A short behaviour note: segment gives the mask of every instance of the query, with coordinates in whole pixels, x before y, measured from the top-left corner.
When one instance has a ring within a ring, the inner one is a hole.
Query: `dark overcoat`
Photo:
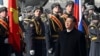
[[[65,30],[59,33],[61,34],[59,34],[60,36],[58,39],[58,41],[56,47],[56,51],[55,56],[86,56],[86,45],[85,38],[84,34],[79,31],[78,30],[74,28],[71,32],[68,32]]]

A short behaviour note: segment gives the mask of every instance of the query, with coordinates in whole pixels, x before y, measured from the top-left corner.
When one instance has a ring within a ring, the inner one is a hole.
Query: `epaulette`
[[[30,21],[30,19],[25,18],[24,21]]]
[[[28,24],[31,20],[26,18],[22,20],[24,21],[24,23]]]
[[[25,21],[31,21],[33,19],[24,18],[26,19],[22,19]]]
[[[63,14],[61,17],[66,19],[68,16],[67,14]]]
[[[68,17],[68,15],[64,14],[60,17],[64,19],[64,22]]]
[[[50,18],[51,18],[52,14],[48,14],[47,17]]]
[[[46,22],[47,21],[47,17],[46,14],[42,14],[41,17],[40,17],[43,22]]]

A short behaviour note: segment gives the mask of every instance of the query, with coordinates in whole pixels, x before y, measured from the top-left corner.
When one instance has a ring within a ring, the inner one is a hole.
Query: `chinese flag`
[[[9,40],[8,38],[9,43],[13,46],[14,50],[18,52],[20,51],[20,40],[19,27],[18,16],[18,12],[16,2],[18,1],[14,0],[8,0],[8,9],[9,23]]]

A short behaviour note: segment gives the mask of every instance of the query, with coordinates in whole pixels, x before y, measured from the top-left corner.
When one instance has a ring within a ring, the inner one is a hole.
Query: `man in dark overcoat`
[[[66,19],[65,24],[66,30],[61,31],[59,34],[59,36],[56,47],[56,51],[55,56],[86,56],[86,45],[85,38],[84,34],[76,29],[75,26],[76,21],[74,16],[70,16]]]

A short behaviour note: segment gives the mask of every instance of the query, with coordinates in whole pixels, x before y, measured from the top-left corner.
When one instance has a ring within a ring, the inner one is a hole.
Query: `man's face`
[[[72,5],[68,5],[65,9],[66,9],[66,12],[72,12],[72,8],[73,6]]]
[[[1,17],[6,17],[7,16],[7,12],[6,11],[2,11],[0,14]]]
[[[39,9],[35,10],[34,14],[37,18],[38,17],[41,15],[41,11],[42,10]]]
[[[74,27],[75,23],[76,22],[72,22],[74,21],[70,18],[67,18],[65,22],[65,25],[66,29],[72,29]]]
[[[53,8],[53,12],[54,12],[58,13],[60,10],[59,6],[57,6]]]
[[[93,14],[94,10],[90,9],[92,10],[89,10],[89,14]]]
[[[86,11],[85,10],[85,7],[83,5],[82,7],[82,12]]]

